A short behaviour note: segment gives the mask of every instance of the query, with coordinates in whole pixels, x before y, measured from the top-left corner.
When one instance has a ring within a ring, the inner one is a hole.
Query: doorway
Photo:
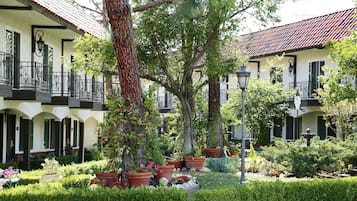
[[[16,123],[16,115],[9,115],[8,113],[7,118],[7,137],[6,142],[7,140],[6,147],[6,161],[15,161],[15,141]]]

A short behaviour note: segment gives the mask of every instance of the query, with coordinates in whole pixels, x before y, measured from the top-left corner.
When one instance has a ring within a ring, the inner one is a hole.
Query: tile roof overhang
[[[339,40],[344,37],[348,36],[351,30],[356,29],[356,23],[355,8],[349,9],[301,21],[264,30],[247,34],[241,36],[241,40],[240,47],[242,52],[251,59],[280,54],[285,53],[289,53],[307,49],[322,48],[327,41],[334,40]]]
[[[76,32],[87,33],[99,38],[103,39],[107,37],[108,32],[103,26],[92,17],[87,14],[82,10],[78,8],[69,2],[65,0],[16,0],[30,6],[37,10],[46,16],[56,21],[61,24],[65,25],[69,28]]]

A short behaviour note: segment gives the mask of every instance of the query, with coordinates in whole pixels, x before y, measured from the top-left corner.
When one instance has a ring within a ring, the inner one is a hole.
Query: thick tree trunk
[[[118,67],[121,91],[121,95],[124,97],[125,103],[128,107],[139,108],[142,106],[142,94],[138,70],[138,65],[136,52],[134,32],[132,23],[131,8],[128,0],[105,0],[105,5],[107,9],[110,22],[112,29],[114,42],[114,46],[116,53],[119,69]],[[138,155],[129,151],[127,146],[123,149],[122,164],[122,176],[124,177],[126,172],[132,168],[133,164],[142,160],[142,152],[139,151]],[[132,132],[136,132],[140,129],[134,127],[128,122],[124,127],[128,133]],[[127,139],[126,145],[130,146],[132,140]]]
[[[223,142],[222,141],[222,128],[220,110],[220,86],[219,77],[217,76],[211,76],[208,78],[209,82],[209,100],[208,123],[208,127],[207,146],[209,147],[213,147],[222,146]]]
[[[217,1],[213,1],[209,1],[208,8],[209,6],[208,19],[208,24],[207,37],[212,36],[212,39],[208,45],[207,54],[207,58],[209,89],[209,102],[208,121],[207,146],[212,147],[223,146],[222,135],[222,127],[220,109],[220,73],[220,50],[219,31],[213,31],[217,23],[217,17],[220,11],[216,9],[215,2]]]
[[[107,10],[114,36],[114,45],[117,57],[119,69],[119,75],[121,90],[121,94],[125,99],[127,104],[141,104],[142,100],[142,94],[138,70],[138,65],[136,52],[134,32],[132,24],[131,9],[129,2],[129,0],[105,0]]]

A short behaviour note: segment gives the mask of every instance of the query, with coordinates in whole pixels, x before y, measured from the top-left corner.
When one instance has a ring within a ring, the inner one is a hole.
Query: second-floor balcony
[[[289,90],[298,89],[301,99],[301,106],[320,106],[320,104],[316,98],[315,93],[316,95],[316,91],[320,86],[320,84],[316,81],[314,82],[304,81],[302,82],[296,82],[296,84],[293,83],[289,83]],[[293,95],[291,98],[290,96],[290,100],[292,100],[294,99]]]
[[[16,65],[9,65],[12,67],[10,80],[12,87],[13,91],[12,92],[12,96],[8,99],[21,100],[35,100],[39,101],[43,103],[51,103],[51,86],[52,78],[51,73],[48,66],[37,62],[30,62],[22,61],[14,64]]]

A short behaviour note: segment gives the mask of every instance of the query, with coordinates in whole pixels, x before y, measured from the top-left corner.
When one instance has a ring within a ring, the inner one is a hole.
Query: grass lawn
[[[240,178],[238,175],[230,173],[212,172],[208,173],[199,173],[193,174],[196,178],[197,180],[200,184],[200,189],[212,189],[221,187],[225,187],[239,185]]]

